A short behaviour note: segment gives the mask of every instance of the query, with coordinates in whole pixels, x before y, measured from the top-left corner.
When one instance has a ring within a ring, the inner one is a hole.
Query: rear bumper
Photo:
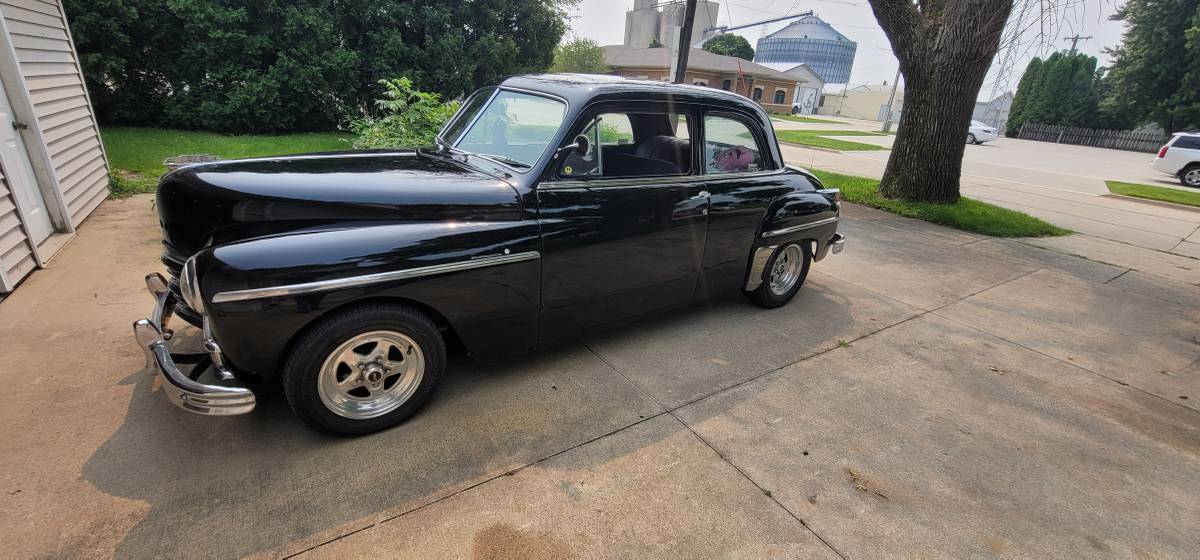
[[[1172,176],[1177,176],[1181,169],[1180,165],[1166,158],[1155,158],[1151,164],[1153,170]]]
[[[210,385],[196,381],[181,371],[166,344],[172,333],[165,326],[175,302],[164,278],[156,273],[146,277],[147,287],[155,299],[155,305],[151,318],[138,320],[133,325],[135,340],[145,353],[146,366],[161,378],[164,392],[172,403],[187,411],[203,415],[224,416],[248,413],[255,408],[256,400],[254,393],[246,387]],[[219,348],[210,337],[205,343],[205,347],[213,357],[220,378],[227,379],[232,377],[224,367]]]

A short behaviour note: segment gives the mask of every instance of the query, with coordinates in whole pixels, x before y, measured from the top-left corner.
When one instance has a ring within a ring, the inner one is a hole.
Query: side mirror
[[[576,136],[573,143],[562,147],[555,153],[560,154],[571,151],[577,152],[581,157],[586,158],[591,154],[591,143],[587,136],[583,134]]]

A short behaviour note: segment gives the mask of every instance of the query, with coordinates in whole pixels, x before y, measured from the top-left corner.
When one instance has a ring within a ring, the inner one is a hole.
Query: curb
[[[1103,197],[1110,197],[1120,199],[1130,200],[1143,203],[1171,208],[1181,209],[1196,212],[1200,212],[1200,207],[1166,201],[1156,200],[1119,194],[1110,192],[1109,194],[1099,195]]]

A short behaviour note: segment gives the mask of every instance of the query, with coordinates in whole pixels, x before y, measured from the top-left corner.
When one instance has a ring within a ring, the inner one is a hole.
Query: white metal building
[[[83,220],[106,198],[108,191],[108,165],[61,2],[61,0],[0,0],[0,193],[0,297],[14,289],[20,281],[51,258],[63,246]]]

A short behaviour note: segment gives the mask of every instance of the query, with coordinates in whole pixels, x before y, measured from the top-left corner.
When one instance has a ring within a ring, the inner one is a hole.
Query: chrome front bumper
[[[160,274],[154,273],[146,277],[147,287],[155,299],[155,307],[150,319],[139,319],[133,325],[135,340],[145,353],[147,367],[161,377],[164,391],[172,402],[184,410],[198,414],[220,416],[243,414],[252,411],[256,404],[255,394],[249,389],[244,387],[210,385],[196,381],[180,370],[165,343],[173,334],[166,326],[175,302],[166,281]],[[205,343],[205,348],[211,355],[219,377],[226,380],[233,377],[225,367],[218,347],[212,339],[208,338]]]

